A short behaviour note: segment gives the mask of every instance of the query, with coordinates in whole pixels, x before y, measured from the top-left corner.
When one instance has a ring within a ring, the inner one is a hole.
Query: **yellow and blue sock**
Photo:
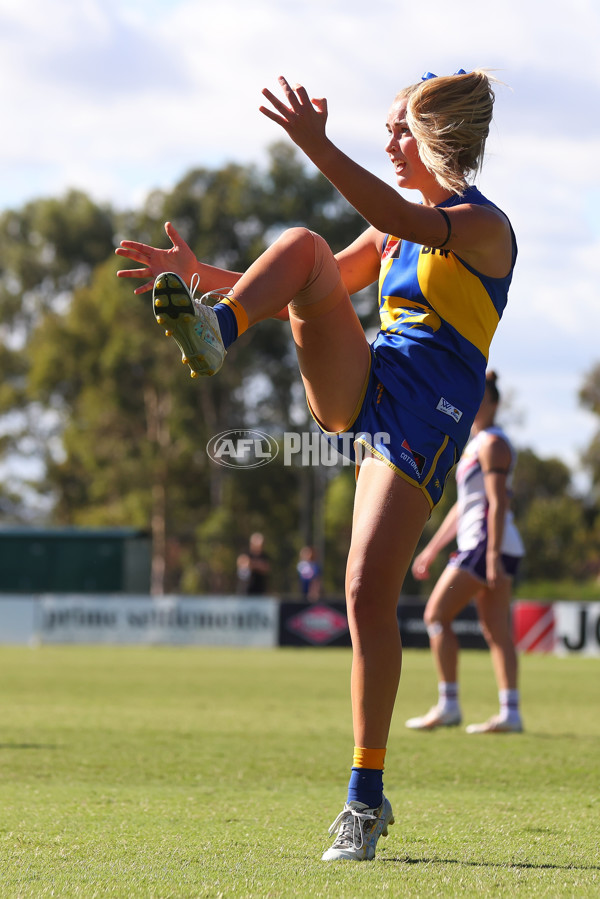
[[[359,747],[355,747],[350,779],[348,787],[348,802],[355,801],[363,803],[369,808],[374,809],[379,807],[383,800],[383,772],[386,749],[374,749]]]
[[[217,316],[223,342],[226,349],[243,333],[248,329],[248,317],[245,310],[237,300],[233,297],[226,297],[215,305],[213,309]]]

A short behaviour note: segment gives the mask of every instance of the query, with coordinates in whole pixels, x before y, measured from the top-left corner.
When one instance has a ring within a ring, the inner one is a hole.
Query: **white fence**
[[[240,646],[271,647],[277,645],[279,616],[278,601],[270,598],[210,597],[90,595],[41,595],[34,597],[20,596],[0,597],[0,643],[38,644],[163,644],[209,646]]]
[[[172,645],[272,647],[280,644],[284,630],[280,625],[280,617],[291,608],[274,598],[226,596],[170,596],[160,597],[125,595],[16,595],[0,594],[0,644],[35,645],[61,644]],[[513,629],[518,652],[553,652],[559,655],[578,654],[588,656],[600,656],[600,603],[563,602],[547,603],[518,601],[513,604]],[[334,610],[323,604],[301,608],[299,615],[314,619],[317,614],[330,620],[333,611],[340,620],[346,614],[343,606]],[[329,640],[308,639],[309,645],[328,645]],[[345,623],[335,634],[348,632]],[[411,615],[423,614],[418,605]],[[409,627],[405,645],[411,645]],[[413,631],[419,622],[411,619]]]

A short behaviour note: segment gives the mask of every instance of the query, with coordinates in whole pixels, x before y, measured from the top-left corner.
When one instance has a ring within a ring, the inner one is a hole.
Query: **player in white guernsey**
[[[456,470],[457,500],[425,549],[415,558],[412,570],[416,578],[422,580],[428,578],[430,565],[442,549],[456,537],[457,549],[434,588],[425,609],[425,620],[438,675],[438,702],[425,716],[409,719],[406,723],[410,729],[433,729],[437,727],[460,725],[462,718],[458,694],[458,642],[452,628],[452,620],[474,598],[482,629],[490,649],[499,692],[500,712],[484,723],[467,726],[467,733],[493,733],[520,732],[523,728],[519,705],[517,658],[511,633],[510,606],[513,579],[525,550],[509,507],[516,454],[507,436],[494,422],[499,401],[495,372],[487,372],[484,398],[474,422],[471,439],[464,451]]]

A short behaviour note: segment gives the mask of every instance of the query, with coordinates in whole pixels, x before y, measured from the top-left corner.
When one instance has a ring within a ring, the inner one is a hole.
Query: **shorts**
[[[479,581],[486,582],[486,564],[487,536],[484,536],[475,548],[452,553],[448,561],[448,566],[466,571]],[[501,554],[501,559],[504,570],[507,575],[513,578],[517,575],[522,557],[505,554]]]
[[[401,477],[422,491],[432,510],[442,497],[446,480],[459,458],[462,448],[457,446],[451,437],[402,407],[374,375],[371,367],[357,414],[344,431],[339,433],[327,432],[317,423],[329,442],[341,455],[354,461],[358,469],[363,458],[370,454],[382,460]]]

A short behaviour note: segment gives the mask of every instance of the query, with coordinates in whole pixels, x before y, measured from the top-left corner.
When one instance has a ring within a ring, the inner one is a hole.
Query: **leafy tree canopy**
[[[0,215],[0,457],[5,464],[35,460],[43,476],[6,482],[0,493],[0,509],[5,521],[30,520],[42,506],[51,525],[136,526],[152,533],[153,553],[152,585],[155,591],[235,590],[235,560],[253,530],[263,530],[273,563],[271,589],[295,591],[297,553],[305,542],[314,542],[325,555],[325,587],[328,592],[342,593],[354,483],[351,467],[322,472],[282,465],[281,457],[262,469],[231,471],[209,460],[205,447],[212,436],[232,428],[260,427],[277,438],[288,428],[310,428],[288,325],[278,321],[266,322],[241,337],[229,351],[227,363],[217,378],[196,383],[178,363],[174,343],[163,338],[153,319],[150,294],[134,297],[131,283],[117,280],[114,248],[123,236],[165,247],[164,222],[171,219],[201,260],[242,272],[285,226],[302,224],[322,234],[336,252],[353,240],[366,224],[321,175],[306,169],[292,146],[282,143],[273,145],[266,169],[229,164],[219,169],[195,168],[170,191],[154,191],[140,208],[122,213],[95,203],[80,190],[56,199],[40,199]],[[515,513],[528,545],[528,575],[585,575],[597,550],[595,510],[572,494],[569,469],[557,459],[542,460],[526,449],[521,454],[515,480]],[[600,416],[600,365],[590,373],[581,390],[581,402]],[[355,299],[365,327],[378,321],[374,289]],[[586,451],[585,459],[596,485],[600,487],[600,435]],[[441,506],[433,512],[424,540],[439,522],[455,498],[452,481]],[[406,589],[416,592],[420,587],[409,581]]]

